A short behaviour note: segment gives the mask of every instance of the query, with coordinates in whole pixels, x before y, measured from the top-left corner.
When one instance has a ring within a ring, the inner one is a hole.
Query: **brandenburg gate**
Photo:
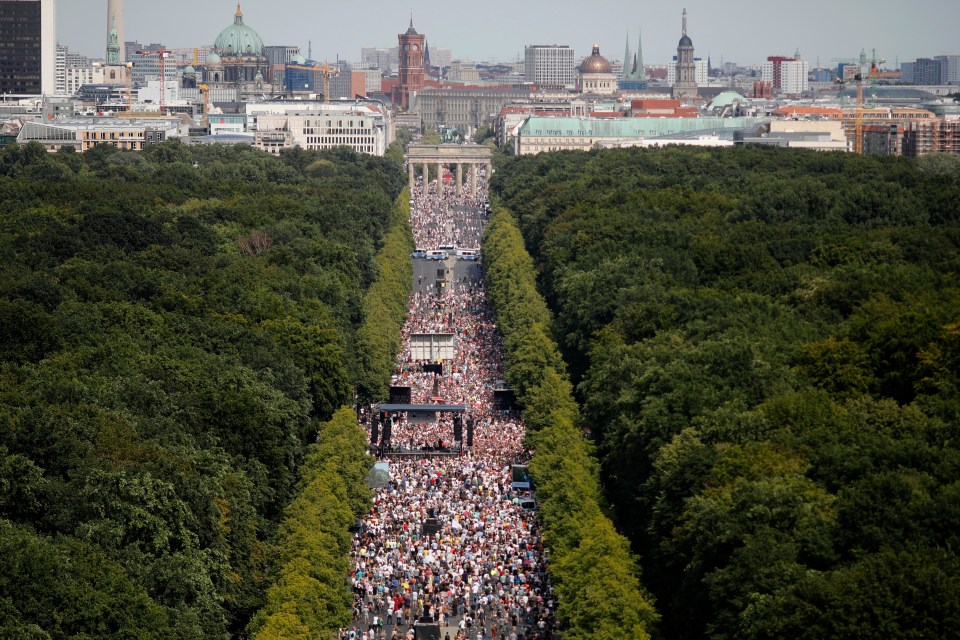
[[[463,167],[467,164],[470,184],[470,193],[475,197],[477,193],[477,178],[479,166],[485,166],[487,180],[491,176],[492,151],[488,146],[471,144],[417,145],[410,144],[405,157],[408,166],[409,186],[412,192],[414,182],[416,165],[421,165],[424,186],[429,182],[431,164],[436,165],[437,184],[437,192],[441,197],[443,193],[442,167],[445,163],[455,165],[455,185],[457,197],[463,195]]]

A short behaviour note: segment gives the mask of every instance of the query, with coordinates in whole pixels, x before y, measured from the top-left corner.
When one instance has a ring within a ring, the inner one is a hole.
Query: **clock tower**
[[[414,104],[416,95],[424,86],[424,65],[425,35],[417,32],[414,27],[411,16],[410,25],[406,32],[398,35],[399,49],[399,59],[398,82],[394,90],[393,103],[408,112]]]

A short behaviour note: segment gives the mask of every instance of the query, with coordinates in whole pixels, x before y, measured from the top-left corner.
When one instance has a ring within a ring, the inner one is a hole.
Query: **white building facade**
[[[304,149],[317,150],[345,146],[364,154],[383,156],[392,138],[389,117],[386,111],[377,105],[365,103],[301,105],[268,103],[264,104],[249,104],[247,108],[248,128],[255,129],[254,147],[278,155],[284,148],[299,147]],[[250,127],[251,117],[255,125]]]
[[[708,72],[707,61],[700,58],[695,58],[694,61],[695,66],[694,71],[694,75],[697,86],[704,86],[708,84]],[[667,85],[672,86],[676,85],[677,73],[677,56],[673,56],[672,63],[667,66]]]
[[[804,60],[796,60],[794,61],[785,61],[781,63],[781,92],[785,94],[798,95],[803,93],[809,90],[809,71],[808,62]]]
[[[529,45],[525,49],[524,78],[526,82],[541,86],[556,86],[567,87],[576,85],[577,76],[574,61],[574,50],[566,45]]]

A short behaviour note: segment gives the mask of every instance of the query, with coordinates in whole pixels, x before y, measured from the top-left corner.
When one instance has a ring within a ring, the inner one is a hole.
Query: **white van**
[[[475,261],[479,259],[479,250],[471,248],[461,248],[456,250],[456,255],[458,260]]]
[[[434,260],[441,261],[447,259],[447,252],[439,249],[432,250],[428,250],[426,253],[426,259],[430,260]]]

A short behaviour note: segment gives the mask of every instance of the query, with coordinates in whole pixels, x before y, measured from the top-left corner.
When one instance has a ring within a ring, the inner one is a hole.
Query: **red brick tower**
[[[414,28],[411,17],[410,25],[406,33],[398,34],[399,48],[399,63],[398,82],[394,89],[393,102],[404,110],[410,110],[415,94],[424,88],[424,51],[425,35],[418,33]]]

